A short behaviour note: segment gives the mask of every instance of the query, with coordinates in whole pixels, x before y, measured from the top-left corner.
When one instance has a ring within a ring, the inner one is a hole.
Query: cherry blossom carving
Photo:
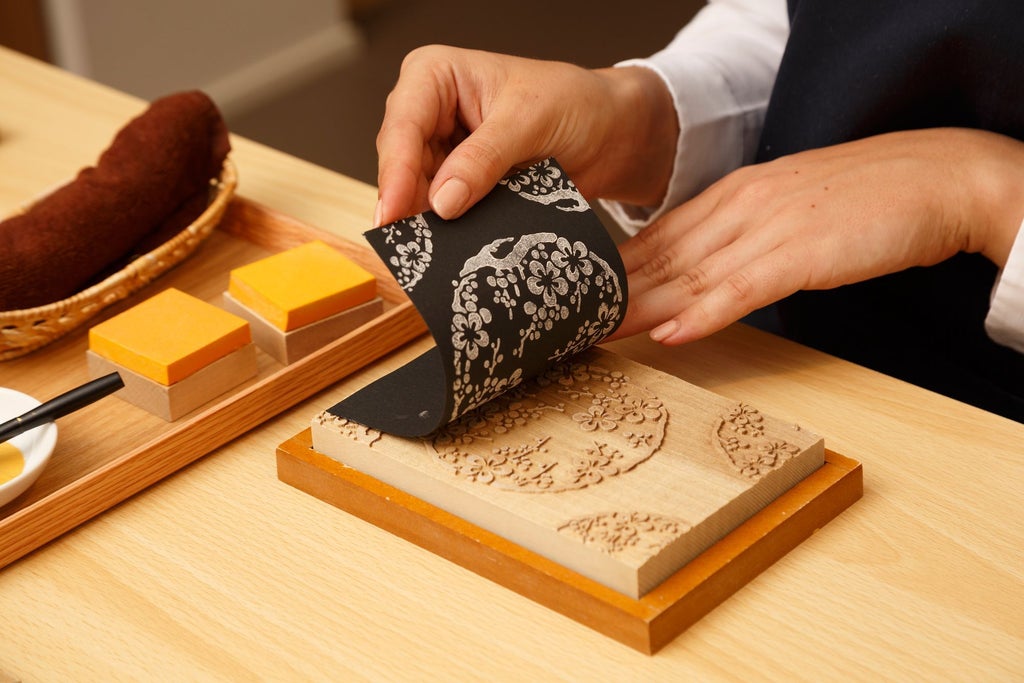
[[[545,373],[514,388],[443,427],[429,441],[437,461],[458,479],[511,491],[538,493],[587,488],[629,471],[654,454],[661,445],[668,416],[662,401],[645,388],[632,383],[627,375],[588,363],[585,358],[554,366]]]
[[[691,528],[687,522],[656,514],[635,512],[612,512],[573,519],[558,527],[559,531],[603,552],[616,557],[631,556],[638,562],[655,555]]]
[[[313,419],[317,424],[328,427],[354,442],[370,446],[380,440],[382,433],[377,430],[335,415],[327,411],[323,411]]]
[[[717,422],[715,429],[715,441],[728,458],[732,465],[744,476],[752,480],[757,480],[800,452],[800,447],[782,440],[768,438],[765,433],[763,416],[755,409],[745,404],[739,404]]]

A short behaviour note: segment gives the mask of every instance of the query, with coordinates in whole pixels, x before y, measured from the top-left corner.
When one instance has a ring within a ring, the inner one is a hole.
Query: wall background
[[[376,179],[375,137],[387,95],[396,78],[403,55],[418,45],[440,43],[567,61],[590,67],[604,66],[629,57],[645,56],[662,47],[702,4],[702,0],[560,0],[556,2],[486,2],[467,0],[220,0],[3,0],[0,4],[0,43],[52,62],[64,68],[147,99],[183,89],[202,88],[218,102],[232,131],[372,184]]]
[[[401,60],[408,51],[423,44],[438,43],[516,54],[533,58],[558,59],[590,67],[606,66],[630,57],[647,56],[664,46],[703,4],[702,0],[560,0],[556,2],[481,2],[477,0],[376,0],[366,9],[349,14],[363,39],[363,47],[351,61],[302,84],[283,96],[245,114],[230,116],[229,124],[237,132],[370,183],[376,183],[376,160],[375,137],[384,109],[384,101],[398,74]]]

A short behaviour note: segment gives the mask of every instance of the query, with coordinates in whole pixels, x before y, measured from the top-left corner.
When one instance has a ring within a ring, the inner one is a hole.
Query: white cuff
[[[711,0],[667,47],[647,59],[629,60],[615,65],[649,68],[662,79],[673,100],[679,125],[673,170],[666,196],[658,206],[643,207],[606,201],[601,204],[627,232],[634,234],[666,212],[685,202],[728,173],[753,160],[768,101],[789,31],[787,7],[784,0]]]
[[[651,223],[664,213],[693,197],[715,181],[744,164],[744,139],[759,132],[764,110],[756,110],[737,115],[740,105],[733,96],[720,71],[694,64],[700,58],[694,57],[686,62],[660,64],[650,60],[631,60],[615,65],[645,67],[658,74],[671,94],[676,110],[679,127],[673,170],[665,197],[658,206],[646,207],[601,200],[602,205],[627,233],[634,234]]]
[[[985,322],[985,328],[988,335],[993,341],[1024,354],[1024,223],[1022,223],[1006,263],[999,276],[993,289],[989,310]]]
[[[616,67],[636,66],[649,69],[660,77],[671,96],[679,123],[679,135],[677,139],[673,170],[668,185],[668,190],[660,205],[645,207],[614,201],[599,199],[599,203],[627,234],[634,235],[666,211],[684,201],[687,197],[678,198],[679,193],[674,191],[679,182],[679,176],[683,167],[681,150],[685,147],[684,125],[680,111],[681,99],[671,80],[666,77],[665,73],[650,61],[642,59],[633,59],[615,64]]]

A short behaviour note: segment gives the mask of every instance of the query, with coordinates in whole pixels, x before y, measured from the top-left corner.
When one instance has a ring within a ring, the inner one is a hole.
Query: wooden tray
[[[641,652],[653,654],[862,496],[863,480],[861,464],[826,449],[825,464],[641,598],[632,599],[490,532],[313,450],[311,430],[307,429],[277,447],[278,478],[291,485],[515,591]]]
[[[0,509],[0,567],[4,566],[328,386],[426,331],[423,321],[373,250],[308,226],[240,197],[234,198],[218,228],[190,259],[126,300],[114,305],[90,322],[95,324],[166,288],[175,287],[218,304],[232,268],[316,238],[332,245],[378,276],[379,291],[386,304],[384,314],[286,368],[261,352],[257,377],[171,424],[113,396],[59,420],[58,446],[47,469],[27,493]],[[87,325],[53,344],[21,358],[0,363],[0,384],[45,400],[89,379],[86,365],[87,329]]]

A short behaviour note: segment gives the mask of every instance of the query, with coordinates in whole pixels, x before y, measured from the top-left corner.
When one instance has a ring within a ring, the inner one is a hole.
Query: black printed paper
[[[328,412],[390,434],[422,437],[557,363],[601,341],[618,327],[626,308],[626,276],[615,245],[578,190],[554,160],[547,160],[503,179],[494,190],[459,219],[445,221],[429,211],[365,233],[366,238],[388,266],[426,322],[437,345],[413,361],[333,406]]]

